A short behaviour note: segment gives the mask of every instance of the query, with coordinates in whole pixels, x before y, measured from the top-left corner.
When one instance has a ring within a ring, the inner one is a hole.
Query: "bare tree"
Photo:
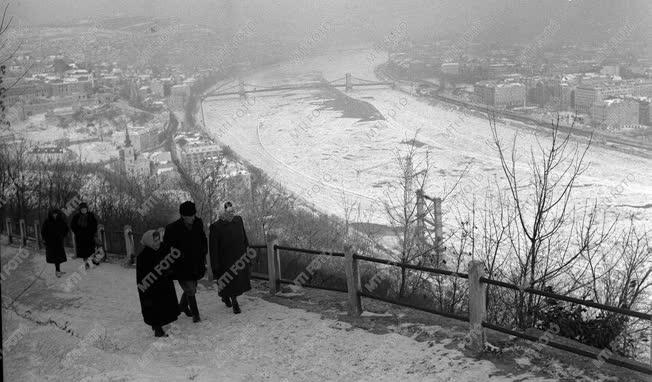
[[[24,216],[29,207],[29,194],[32,189],[30,182],[33,180],[30,177],[34,174],[29,171],[32,166],[33,158],[29,155],[33,148],[30,143],[24,140],[0,145],[0,156],[2,159],[0,166],[2,176],[3,188],[10,188],[13,192],[14,207],[19,216]]]
[[[416,190],[422,190],[428,179],[428,174],[430,169],[429,152],[424,152],[424,158],[420,160],[417,157],[416,136],[411,140],[406,153],[396,152],[396,160],[399,170],[399,174],[385,193],[385,210],[397,243],[397,251],[390,255],[403,265],[412,264],[422,261],[424,250],[417,231],[417,203]],[[400,282],[398,293],[399,298],[405,297],[408,280],[406,267],[401,265]]]
[[[221,157],[205,161],[201,166],[184,166],[180,169],[182,188],[189,192],[197,207],[197,211],[207,225],[216,220],[220,202],[225,201],[226,193],[225,180],[221,170],[223,167],[223,158]]]
[[[31,206],[37,210],[42,211],[50,207],[57,207],[62,209],[78,194],[82,186],[83,178],[80,176],[82,164],[79,162],[70,162],[66,161],[62,158],[58,158],[50,161],[46,160],[35,162],[31,170],[38,174],[39,181],[35,184],[31,184],[33,193],[37,196],[36,205]]]
[[[3,40],[0,44],[0,112],[2,116],[2,127],[8,126],[9,122],[6,117],[6,113],[5,96],[10,87],[6,87],[4,83],[6,75],[6,63],[12,58],[16,51],[12,49],[12,47],[8,46],[9,42],[6,38],[7,32],[14,18],[10,17],[7,21],[7,11],[10,4],[6,4],[3,11],[2,17],[0,20],[0,40]]]
[[[16,110],[8,113],[7,106],[5,102],[6,93],[18,83],[31,69],[31,65],[27,68],[19,75],[9,83],[5,83],[7,76],[7,63],[11,61],[22,45],[20,42],[15,44],[15,39],[9,37],[9,32],[13,22],[13,17],[6,15],[10,4],[6,4],[0,19],[0,127],[4,128],[8,128],[15,117]]]
[[[537,148],[532,147],[525,162],[529,171],[529,177],[521,179],[518,173],[518,167],[523,164],[520,160],[516,135],[509,150],[498,137],[495,118],[491,117],[490,124],[494,144],[497,150],[506,183],[509,191],[510,203],[506,205],[508,213],[513,214],[516,218],[515,230],[508,235],[511,248],[510,252],[515,258],[517,265],[515,272],[511,278],[520,285],[531,288],[551,286],[552,280],[561,275],[577,262],[587,251],[603,244],[611,232],[610,226],[599,228],[597,205],[579,207],[574,205],[571,200],[572,192],[579,178],[586,169],[585,156],[591,144],[591,139],[582,147],[571,139],[570,133],[563,135],[559,127],[559,119],[552,125],[550,141],[546,146],[537,138]],[[537,302],[532,294],[525,294],[522,289],[516,298],[517,322],[522,328],[530,325],[532,308]]]

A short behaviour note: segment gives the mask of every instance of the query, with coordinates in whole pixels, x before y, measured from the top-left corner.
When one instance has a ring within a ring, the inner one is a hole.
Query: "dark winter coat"
[[[70,227],[75,234],[76,256],[82,258],[87,258],[94,254],[95,250],[95,237],[97,230],[97,221],[94,215],[89,211],[86,218],[86,225],[79,224],[82,217],[81,211],[74,214],[71,220]]]
[[[154,326],[162,326],[177,320],[180,313],[178,303],[175,287],[170,273],[162,270],[159,265],[166,255],[162,248],[155,250],[149,247],[145,247],[138,256],[136,261],[138,290],[142,314],[146,324]]]
[[[58,210],[51,210],[48,214],[47,218],[43,223],[41,229],[41,238],[43,239],[46,249],[46,262],[56,264],[66,262],[67,258],[64,247],[64,240],[69,230],[62,211]],[[54,219],[53,215],[56,211],[58,213],[58,217]]]
[[[213,273],[214,280],[218,283],[218,295],[230,297],[237,296],[251,289],[250,278],[250,263],[251,259],[245,255],[249,244],[244,227],[242,218],[235,215],[231,221],[221,218],[211,225],[209,233],[211,266]],[[240,260],[239,264],[233,265]]]
[[[180,251],[180,257],[175,260],[172,266],[174,273],[174,279],[183,281],[194,280],[198,280],[204,277],[206,270],[206,257],[208,250],[207,238],[204,231],[203,222],[200,218],[195,218],[191,229],[189,230],[185,225],[182,218],[166,226],[163,241],[162,247],[169,253],[172,247]]]

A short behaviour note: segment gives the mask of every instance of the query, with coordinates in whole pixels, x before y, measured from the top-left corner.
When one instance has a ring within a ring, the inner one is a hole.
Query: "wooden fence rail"
[[[280,250],[308,255],[316,255],[344,258],[346,278],[346,290],[338,288],[322,286],[308,286],[322,289],[339,291],[347,293],[349,315],[360,316],[363,311],[361,297],[371,298],[436,314],[455,319],[469,322],[468,347],[475,352],[483,352],[486,341],[485,328],[508,334],[531,341],[540,342],[541,339],[524,333],[492,324],[486,321],[486,289],[488,284],[513,290],[518,290],[559,300],[616,313],[645,320],[652,321],[652,314],[610,306],[544,291],[528,288],[523,288],[516,285],[484,277],[484,264],[477,260],[469,262],[468,274],[448,270],[410,264],[358,255],[348,246],[343,253],[290,247],[278,245],[278,240],[275,236],[267,235],[265,244],[252,244],[251,249],[266,249],[267,273],[252,273],[253,278],[268,280],[269,291],[273,294],[279,293],[281,284],[295,284],[293,280],[284,279],[281,274]],[[361,283],[360,261],[364,261],[463,279],[467,280],[469,293],[468,312],[467,316],[422,307],[373,295],[363,291]],[[647,374],[652,375],[652,367],[635,361],[611,356],[604,358],[599,354],[552,341],[546,341],[549,346]],[[22,245],[27,245],[28,241],[34,241],[39,249],[42,245],[38,220],[32,223],[34,235],[29,236],[26,223],[23,218],[17,221],[7,218],[3,227],[10,243],[19,240]],[[124,243],[124,259],[132,259],[136,252],[134,236],[138,236],[129,225],[125,225],[121,233]],[[103,224],[98,224],[98,239],[105,252],[111,243],[106,238],[119,232],[106,232]],[[651,345],[651,364],[652,362],[652,343]]]
[[[16,221],[11,218],[6,218],[4,223],[4,233],[8,238],[8,242],[11,244],[18,243],[23,246],[27,246],[32,241],[38,250],[44,248],[44,243],[41,234],[41,224],[39,220],[34,220],[29,226],[24,219],[17,219],[18,224],[16,226]],[[107,233],[103,224],[98,224],[97,233],[97,245],[104,250],[105,254],[107,251]],[[71,233],[70,238],[70,243],[74,249],[75,246],[74,233]]]
[[[494,285],[511,289],[520,289],[527,293],[542,295],[551,298],[613,312],[631,317],[652,321],[652,315],[647,313],[609,306],[553,293],[527,288],[521,288],[512,284],[486,278],[484,265],[482,261],[474,260],[469,263],[468,274],[410,264],[404,264],[389,260],[357,255],[347,248],[344,253],[344,260],[347,284],[348,305],[349,315],[358,316],[363,312],[361,297],[371,298],[436,314],[455,319],[469,322],[468,348],[477,353],[484,351],[486,341],[485,328],[512,335],[534,342],[542,342],[540,338],[486,322],[486,291],[487,285]],[[360,282],[359,261],[365,261],[453,277],[467,280],[469,295],[469,307],[468,316],[421,307],[406,303],[376,296],[363,291]],[[652,367],[646,365],[639,362],[612,356],[606,357],[601,357],[601,353],[594,353],[568,345],[552,341],[545,341],[549,346],[629,369],[652,375]],[[334,257],[341,257],[339,253],[326,251],[309,250],[268,244],[268,255],[275,260],[268,262],[269,275],[277,275],[279,281],[293,283],[289,280],[280,279],[279,250],[293,251],[297,253],[313,255],[326,255]],[[278,283],[272,283],[270,278],[270,292],[275,294],[278,290]],[[335,289],[315,286],[320,289]]]

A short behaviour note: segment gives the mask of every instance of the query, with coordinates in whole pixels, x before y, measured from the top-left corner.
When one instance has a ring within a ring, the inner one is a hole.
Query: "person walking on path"
[[[46,249],[46,262],[55,265],[55,273],[56,277],[61,277],[61,275],[65,273],[60,270],[60,264],[67,261],[67,258],[64,246],[64,240],[69,231],[68,225],[65,220],[63,212],[61,210],[52,208],[48,213],[48,215],[41,228],[41,236],[44,242]]]
[[[183,291],[179,307],[188,317],[192,316],[195,323],[201,321],[196,300],[196,295],[198,280],[204,277],[206,270],[206,257],[208,250],[208,245],[202,220],[195,216],[196,212],[195,204],[190,201],[186,201],[180,205],[180,218],[166,226],[163,241],[163,246],[167,254],[178,250],[179,256],[172,265],[175,277]]]
[[[161,247],[161,234],[155,230],[149,230],[143,234],[141,241],[143,248],[136,258],[136,267],[138,291],[144,322],[152,327],[156,337],[169,337],[163,330],[163,326],[176,321],[180,313],[177,297],[169,264],[174,260]]]
[[[235,314],[242,312],[236,297],[251,289],[249,260],[246,256],[249,245],[242,218],[235,214],[235,205],[231,202],[225,202],[218,220],[210,226],[209,234],[211,266],[214,278],[218,285],[218,294],[227,307],[232,307]]]
[[[83,202],[79,204],[79,211],[72,216],[70,226],[75,236],[76,256],[84,260],[86,269],[90,266],[87,259],[95,253],[95,240],[97,229],[97,220],[93,213],[89,212],[87,203]]]

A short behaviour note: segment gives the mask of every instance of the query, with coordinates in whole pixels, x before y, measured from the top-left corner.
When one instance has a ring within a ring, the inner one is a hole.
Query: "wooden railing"
[[[511,335],[527,340],[542,343],[542,338],[496,325],[486,321],[486,287],[490,285],[542,296],[611,312],[652,322],[652,314],[602,304],[530,288],[520,288],[516,285],[484,277],[485,268],[482,261],[474,260],[469,263],[468,273],[461,273],[448,270],[402,263],[355,254],[349,247],[343,253],[296,248],[278,245],[277,241],[273,239],[264,244],[251,246],[256,249],[267,248],[267,274],[254,274],[254,277],[269,280],[269,291],[274,294],[280,290],[280,284],[288,283],[293,285],[294,281],[285,279],[281,276],[280,261],[280,250],[309,255],[318,255],[343,258],[346,272],[346,290],[312,285],[304,285],[309,287],[347,292],[349,315],[358,316],[363,312],[361,297],[370,298],[435,314],[469,323],[468,348],[479,353],[485,349],[485,328]],[[467,280],[468,286],[468,316],[419,306],[374,295],[362,290],[360,275],[360,261],[405,268],[433,274],[459,278]],[[552,347],[639,372],[652,375],[652,367],[642,363],[609,354],[605,356],[605,351],[594,352],[545,338],[545,344]],[[651,363],[652,361],[652,343],[651,345]]]
[[[129,225],[125,225],[122,232],[116,231],[106,231],[104,224],[98,224],[97,233],[97,244],[108,254],[129,257],[135,255],[135,248],[132,229]],[[39,220],[35,220],[29,224],[23,219],[18,219],[6,218],[2,228],[10,244],[18,244],[26,247],[29,243],[33,243],[39,249],[43,247],[43,241],[40,234],[41,224]],[[75,243],[74,234],[72,231],[66,240],[66,245],[75,249]],[[118,233],[119,240],[115,240]]]
[[[652,322],[652,314],[601,304],[531,288],[524,288],[513,284],[486,278],[483,261],[474,260],[469,263],[468,273],[461,273],[448,270],[403,263],[355,254],[348,246],[344,252],[321,251],[279,245],[276,238],[268,236],[266,243],[250,245],[255,250],[266,250],[266,272],[253,272],[251,277],[267,280],[269,289],[272,294],[279,293],[281,284],[296,284],[293,280],[282,278],[280,257],[281,251],[292,252],[307,255],[318,255],[344,259],[346,278],[346,289],[316,285],[303,285],[308,287],[338,291],[347,293],[349,315],[358,316],[363,312],[361,297],[370,298],[435,314],[469,323],[468,348],[481,353],[486,343],[485,328],[535,342],[541,342],[541,338],[496,325],[486,321],[486,289],[488,285],[514,290],[520,290],[524,292],[588,307],[607,311]],[[463,315],[415,305],[374,295],[363,291],[361,283],[360,265],[362,261],[397,267],[467,280],[468,288],[468,315]],[[597,353],[547,339],[545,345],[650,375],[652,375],[652,367],[639,362],[609,355],[605,357],[603,352]],[[6,218],[4,229],[10,243],[18,240],[23,246],[32,240],[39,249],[42,245],[39,222],[31,222],[32,229],[28,230],[24,218],[15,222],[10,218]],[[124,243],[124,250],[119,254],[131,259],[138,252],[133,237],[138,236],[129,225],[124,226],[123,232],[111,231],[107,233],[101,223],[98,227],[98,238],[104,250],[109,252],[111,240],[107,240],[107,234],[122,234]],[[650,347],[652,363],[652,343]]]

